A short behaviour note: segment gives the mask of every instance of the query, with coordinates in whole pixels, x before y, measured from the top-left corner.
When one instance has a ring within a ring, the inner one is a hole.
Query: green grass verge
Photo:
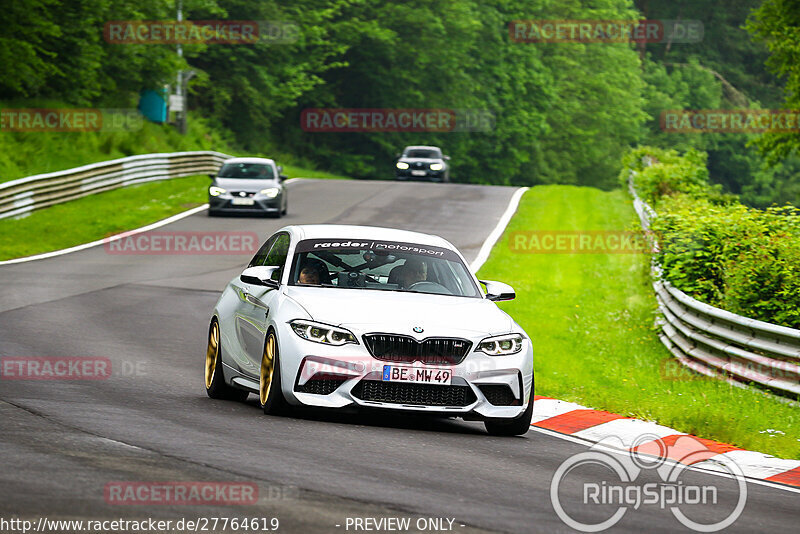
[[[141,129],[130,131],[108,132],[0,132],[0,183],[11,180],[37,174],[68,169],[92,163],[140,154],[198,150],[214,150],[230,153],[224,136],[210,128],[202,118],[192,118],[187,136],[179,134],[173,126],[156,124],[144,121]],[[0,107],[12,107],[4,104],[0,102]],[[56,103],[51,107],[60,107]],[[19,107],[36,107],[20,105]]]
[[[531,335],[535,349],[536,393],[589,406],[652,421],[695,435],[786,458],[800,458],[800,409],[758,391],[741,389],[684,371],[660,342],[653,326],[656,313],[655,299],[649,277],[648,256],[641,254],[529,254],[512,251],[509,242],[510,232],[537,230],[634,230],[637,221],[630,200],[624,192],[569,186],[539,186],[528,190],[505,233],[480,272],[481,278],[505,281],[515,287],[518,299],[501,305]]]
[[[0,219],[0,261],[58,250],[100,239],[106,236],[144,226],[207,202],[207,190],[210,179],[205,175],[136,185],[86,197],[33,212],[28,216],[18,219]],[[285,171],[289,177],[302,177],[346,179],[329,173],[285,165]]]

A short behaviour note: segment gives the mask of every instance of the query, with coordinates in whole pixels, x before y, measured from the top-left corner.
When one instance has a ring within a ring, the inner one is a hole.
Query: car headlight
[[[350,343],[358,344],[356,338],[349,330],[311,321],[303,320],[295,320],[290,322],[291,327],[297,335],[307,340],[328,345],[340,346]]]
[[[430,169],[434,171],[438,171],[442,170],[444,166],[440,163],[434,163],[430,165]]]
[[[399,161],[398,163],[397,161],[396,167],[399,169],[404,170],[409,168],[409,164],[405,162]]]
[[[480,351],[492,356],[498,356],[516,354],[522,350],[522,346],[523,336],[519,334],[507,334],[509,335],[496,336],[484,339],[477,346],[476,351]]]
[[[274,198],[279,194],[280,190],[277,188],[268,188],[260,191],[260,193],[264,195],[269,198]]]
[[[220,195],[226,193],[226,190],[220,187],[214,186],[213,186],[209,188],[209,195],[211,196],[215,196],[215,197]]]

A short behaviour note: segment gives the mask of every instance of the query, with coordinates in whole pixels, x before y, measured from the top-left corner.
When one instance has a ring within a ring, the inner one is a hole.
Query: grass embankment
[[[108,235],[144,226],[206,202],[209,179],[204,175],[166,181],[142,184],[95,195],[40,210],[20,219],[0,219],[0,261],[57,250],[100,239]],[[227,134],[212,129],[203,119],[190,116],[188,134],[180,135],[173,126],[155,124],[143,121],[140,128],[129,131],[103,132],[24,132],[0,131],[0,183],[36,174],[68,169],[92,163],[140,154],[198,150],[213,150],[234,155],[247,155],[269,157],[273,154],[244,153],[231,148]],[[303,160],[283,155],[276,159],[289,177],[301,177],[335,179],[344,177],[285,163],[289,161],[302,164]],[[0,103],[0,108],[56,108],[65,106],[58,102],[32,102]]]
[[[184,136],[179,134],[173,126],[155,124],[143,120],[140,128],[130,131],[100,132],[24,132],[0,131],[0,183],[36,174],[68,169],[92,163],[140,154],[198,150],[212,150],[226,152],[228,145],[224,136],[210,129],[202,119],[189,120],[189,132]],[[7,106],[0,102],[0,107],[63,107],[58,105],[30,105]]]
[[[136,185],[98,194],[39,210],[21,219],[0,219],[0,261],[62,249],[97,240],[109,235],[141,227],[207,202],[209,176],[204,175]],[[302,177],[336,179],[345,179],[333,174],[286,165],[284,171],[290,177]]]
[[[634,229],[637,221],[629,199],[623,191],[604,192],[596,189],[567,186],[539,186],[524,194],[518,211],[480,273],[482,278],[502,280],[515,287],[518,299],[502,305],[532,337],[534,344],[537,394],[580,403],[587,406],[656,422],[688,433],[787,458],[800,458],[800,409],[755,390],[745,390],[690,373],[677,365],[659,340],[653,326],[657,307],[649,277],[649,256],[642,254],[543,254],[519,253],[512,250],[508,240],[513,231],[552,230],[582,231],[589,230],[622,231]]]

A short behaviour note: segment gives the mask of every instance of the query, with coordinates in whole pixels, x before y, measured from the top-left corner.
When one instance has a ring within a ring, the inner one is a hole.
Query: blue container
[[[165,123],[167,120],[167,102],[166,100],[167,94],[166,90],[157,91],[151,90],[141,90],[138,108],[145,118],[156,123]]]

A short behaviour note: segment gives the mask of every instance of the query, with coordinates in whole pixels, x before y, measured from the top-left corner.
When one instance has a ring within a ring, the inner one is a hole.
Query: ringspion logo
[[[747,486],[742,468],[731,459],[719,465],[719,471],[727,476],[698,479],[689,467],[712,459],[720,453],[710,448],[705,440],[686,435],[675,435],[664,438],[649,433],[634,437],[610,436],[593,445],[586,451],[573,455],[562,463],[555,472],[550,488],[551,503],[559,518],[571,528],[580,532],[601,532],[616,526],[625,515],[646,508],[668,509],[680,525],[696,532],[716,532],[731,526],[743,512],[747,498]],[[571,489],[577,486],[581,490],[577,497]]]

